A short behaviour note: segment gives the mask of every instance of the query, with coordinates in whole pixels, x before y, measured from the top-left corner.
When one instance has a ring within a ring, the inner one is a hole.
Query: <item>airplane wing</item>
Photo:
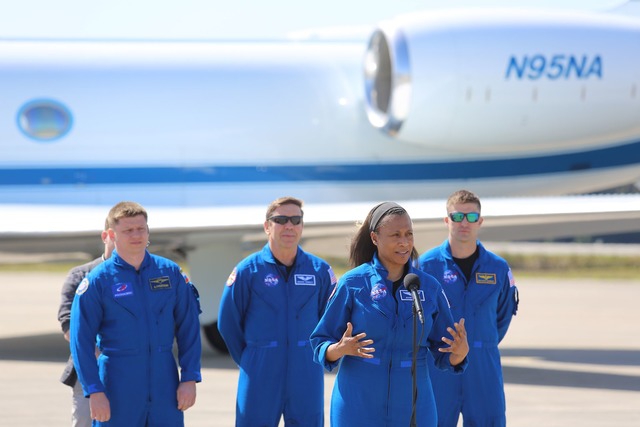
[[[511,241],[540,240],[579,236],[591,236],[636,231],[640,210],[640,194],[596,194],[567,196],[483,198],[483,225],[481,238],[491,241]],[[64,205],[10,205],[3,205],[0,211],[0,252],[28,253],[83,252],[90,256],[101,252],[102,247],[99,236],[109,206]],[[254,242],[266,242],[263,228],[265,205],[255,206],[200,207],[178,208],[162,206],[149,206],[152,249],[166,253],[176,252],[185,254],[203,242],[229,235],[249,246]],[[318,203],[305,210],[305,223],[304,244],[325,255],[343,257],[347,255],[348,243],[358,224],[378,201],[347,203]],[[417,248],[438,244],[447,234],[443,221],[444,200],[400,200],[399,203],[407,209],[413,219]]]
[[[184,256],[188,264],[189,274],[200,290],[203,312],[201,319],[209,342],[216,348],[225,348],[215,328],[218,304],[226,279],[237,262],[266,242],[263,225],[266,206],[175,208],[163,206],[146,206],[149,216],[151,251],[170,256]],[[583,235],[593,235],[636,231],[640,215],[640,194],[625,195],[596,195],[507,198],[487,198],[482,200],[484,221],[480,236],[485,242],[496,241],[538,240]],[[3,205],[0,211],[0,252],[17,253],[87,252],[87,258],[94,256],[102,249],[99,234],[109,207],[102,206],[18,205]],[[305,206],[305,227],[301,244],[305,249],[322,257],[347,258],[350,240],[370,209],[379,201],[347,203],[311,203]],[[448,234],[444,224],[445,200],[407,200],[398,202],[411,214],[414,226],[416,248],[421,252],[442,242]]]

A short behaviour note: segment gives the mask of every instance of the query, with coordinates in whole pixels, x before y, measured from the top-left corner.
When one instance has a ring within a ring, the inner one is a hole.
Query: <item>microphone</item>
[[[421,324],[424,324],[424,321],[422,305],[419,295],[418,290],[420,287],[420,280],[418,276],[414,273],[410,273],[405,276],[403,281],[404,287],[411,293],[413,301],[414,309],[417,314]]]

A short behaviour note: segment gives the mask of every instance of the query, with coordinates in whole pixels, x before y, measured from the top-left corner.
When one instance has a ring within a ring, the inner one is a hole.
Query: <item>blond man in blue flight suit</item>
[[[512,272],[505,260],[487,250],[477,239],[482,222],[480,199],[474,194],[466,190],[461,190],[452,194],[447,201],[447,215],[444,219],[449,231],[449,237],[443,244],[424,253],[419,259],[420,268],[440,281],[450,303],[453,316],[465,317],[470,349],[469,355],[470,363],[464,375],[454,379],[441,374],[431,362],[430,368],[438,410],[438,425],[442,427],[456,427],[461,413],[464,426],[485,427],[497,427],[506,426],[506,410],[502,371],[498,345],[506,334],[512,318],[516,314],[518,302],[517,290]]]
[[[198,315],[200,311],[196,290],[174,262],[147,252],[149,237],[146,210],[135,202],[120,202],[111,209],[108,216],[109,234],[115,245],[115,250],[110,258],[92,270],[78,287],[71,311],[70,334],[71,351],[84,394],[89,397],[90,412],[95,426],[124,427],[178,427],[184,425],[183,412],[194,405],[196,397],[196,383],[201,380],[200,365],[201,347]],[[179,372],[172,352],[174,337],[178,347]],[[101,354],[96,361],[95,351],[96,344]]]

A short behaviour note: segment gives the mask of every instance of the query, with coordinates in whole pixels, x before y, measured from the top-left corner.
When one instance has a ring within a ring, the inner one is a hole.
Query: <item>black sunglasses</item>
[[[299,225],[302,221],[303,217],[301,215],[291,216],[279,215],[275,215],[277,216],[272,216],[267,219],[280,225],[284,225],[288,222],[290,221],[292,225]]]
[[[453,213],[449,213],[449,217],[453,222],[458,223],[462,222],[465,217],[466,217],[468,222],[471,223],[477,223],[480,217],[480,213],[476,212],[463,213],[461,212],[451,212]]]

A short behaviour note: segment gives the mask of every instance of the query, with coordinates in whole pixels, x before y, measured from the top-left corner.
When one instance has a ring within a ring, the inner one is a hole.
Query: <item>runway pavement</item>
[[[518,279],[521,301],[520,309],[505,340],[501,345],[506,383],[508,425],[512,427],[567,426],[593,427],[610,426],[640,426],[640,280],[634,282],[548,279],[542,280]],[[60,289],[65,273],[0,273],[0,386],[0,427],[70,426],[70,389],[58,381],[68,354],[68,349],[56,320]],[[208,351],[203,355],[203,382],[198,385],[198,398],[196,406],[186,412],[186,425],[190,427],[234,426],[234,418],[237,369],[228,357]],[[334,375],[326,374],[326,407],[327,411]]]

